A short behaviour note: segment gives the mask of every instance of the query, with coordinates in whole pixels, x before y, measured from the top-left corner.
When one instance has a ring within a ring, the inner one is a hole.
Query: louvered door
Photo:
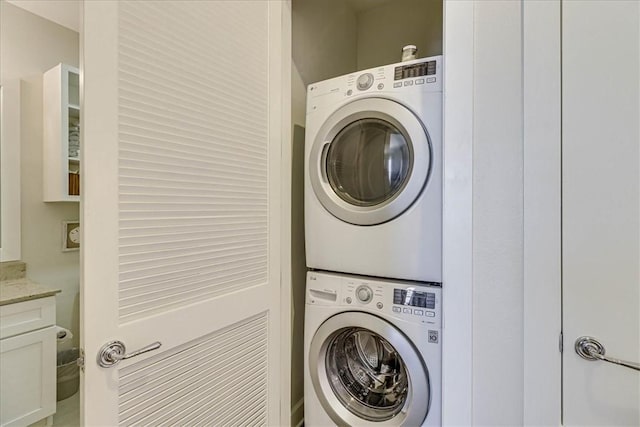
[[[86,1],[83,7],[82,214],[82,346],[86,354],[82,388],[83,425],[280,425],[281,397],[287,395],[288,377],[281,367],[288,354],[281,347],[281,320],[287,318],[281,284],[282,156],[284,114],[282,104],[287,51],[288,5],[275,1]],[[104,368],[98,365],[96,358],[103,344],[115,340],[124,342],[127,354],[158,341],[162,347]]]

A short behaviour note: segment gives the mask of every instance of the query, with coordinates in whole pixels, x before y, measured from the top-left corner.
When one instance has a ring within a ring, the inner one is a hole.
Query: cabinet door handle
[[[155,342],[140,349],[127,354],[125,344],[121,341],[111,341],[104,345],[100,350],[97,357],[97,361],[98,365],[104,368],[108,368],[114,366],[122,360],[128,359],[157,349],[161,347],[161,342]]]
[[[577,339],[574,347],[577,354],[584,359],[591,361],[595,361],[599,360],[629,368],[633,370],[640,371],[640,364],[634,362],[626,361],[606,356],[604,346],[594,338],[587,336],[582,336]]]

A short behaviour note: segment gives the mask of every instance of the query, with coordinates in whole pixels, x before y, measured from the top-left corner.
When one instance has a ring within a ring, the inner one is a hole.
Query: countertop
[[[21,278],[17,279],[0,281],[0,306],[15,303],[52,296],[60,292],[60,289],[54,289],[43,286],[26,278]]]

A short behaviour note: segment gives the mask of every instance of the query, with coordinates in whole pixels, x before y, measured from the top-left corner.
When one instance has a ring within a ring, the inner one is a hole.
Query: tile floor
[[[74,395],[64,400],[56,402],[56,412],[53,417],[53,422],[50,426],[63,427],[80,427],[80,416],[79,405],[80,395],[78,391]],[[47,427],[48,418],[46,418],[30,425],[29,427]]]
[[[80,393],[78,392],[72,396],[64,400],[57,402],[56,411],[53,420],[53,426],[68,427],[80,427],[80,419],[79,403]]]

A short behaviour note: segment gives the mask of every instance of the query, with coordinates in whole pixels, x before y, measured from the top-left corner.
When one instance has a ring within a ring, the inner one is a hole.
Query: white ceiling
[[[375,8],[392,0],[347,0],[349,4],[354,10],[357,14],[358,13]]]
[[[5,0],[9,3],[70,29],[79,32],[80,28],[80,0]]]

